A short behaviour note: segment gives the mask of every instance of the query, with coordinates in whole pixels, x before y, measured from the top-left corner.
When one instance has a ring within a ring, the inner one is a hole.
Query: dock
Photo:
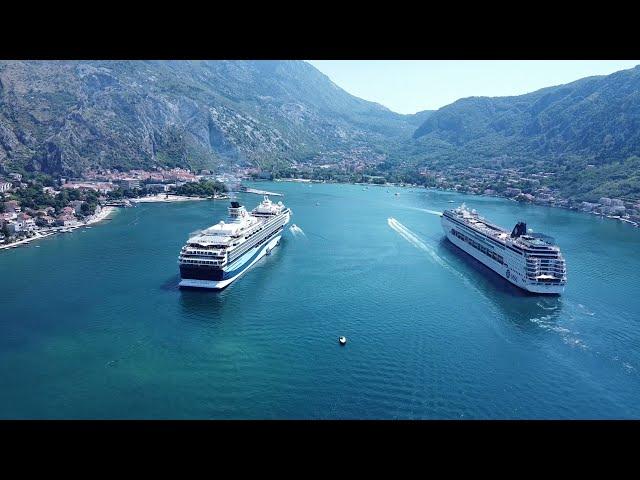
[[[284,195],[280,193],[270,192],[267,191],[250,188],[246,187],[248,188],[242,188],[241,192],[248,193],[256,194],[260,195],[277,196],[283,197]]]

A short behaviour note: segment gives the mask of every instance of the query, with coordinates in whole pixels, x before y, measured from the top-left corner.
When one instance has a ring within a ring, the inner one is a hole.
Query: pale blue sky
[[[335,83],[348,92],[363,99],[377,102],[398,113],[414,113],[418,111],[437,109],[461,98],[472,96],[504,96],[524,94],[545,87],[567,83],[587,76],[608,74],[639,65],[640,61],[608,60],[595,61],[588,60],[554,61],[538,60],[384,60],[313,60],[309,62],[330,78]]]

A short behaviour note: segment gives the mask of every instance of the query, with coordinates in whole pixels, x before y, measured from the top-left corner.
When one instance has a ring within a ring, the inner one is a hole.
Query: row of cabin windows
[[[249,235],[244,237],[246,238],[244,239],[248,239],[250,238],[261,231],[267,226],[270,221],[266,222],[264,222],[266,223],[262,226],[260,228]]]
[[[471,238],[459,232],[454,229],[451,229],[451,233],[458,238],[463,241],[469,244],[481,252],[485,255],[491,258],[501,264],[505,264],[504,263],[503,257],[485,247]]]
[[[186,255],[197,255],[214,256],[218,256],[218,252],[197,250],[193,250],[191,251],[185,250],[184,253]],[[225,254],[220,254],[223,255]]]
[[[193,244],[188,244],[189,247],[201,249],[210,250],[223,249],[227,248],[227,245],[211,245],[205,246],[195,243],[191,243]]]
[[[260,228],[252,233],[246,236],[245,235],[245,239],[248,239],[252,237],[258,233],[263,230],[263,227]]]
[[[527,262],[530,263],[539,263],[544,264],[551,263],[555,262],[559,260],[558,258],[552,257],[537,258],[529,256],[527,258]]]
[[[278,224],[274,222],[270,227],[266,228],[266,230],[264,234],[264,238],[257,243],[247,242],[243,244],[237,252],[233,252],[234,255],[238,255],[238,252],[243,252],[239,254],[241,255],[245,253],[252,248],[263,243],[265,239],[271,235],[275,231],[279,228]],[[260,229],[262,231],[264,227]]]
[[[265,242],[271,238],[272,234],[277,232],[280,228],[276,228],[267,233],[264,238],[263,238],[258,242],[248,247],[245,246],[250,244],[242,245],[242,247],[247,247],[243,249],[236,252],[231,252],[229,260],[231,262],[235,260],[243,255],[248,251],[261,245]]]
[[[187,264],[195,264],[200,265],[204,264],[215,265],[219,265],[224,262],[219,261],[205,260],[198,260],[182,259],[181,262]]]

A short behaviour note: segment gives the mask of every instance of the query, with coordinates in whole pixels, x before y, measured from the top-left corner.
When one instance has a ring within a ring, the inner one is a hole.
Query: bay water
[[[0,418],[199,419],[371,419],[640,418],[640,229],[578,212],[516,203],[508,200],[421,189],[351,185],[259,182],[252,186],[281,193],[294,214],[280,246],[222,292],[178,289],[178,253],[190,233],[226,218],[228,201],[143,204],[116,212],[107,222],[0,252]],[[446,241],[437,213],[462,203],[509,230],[519,220],[556,239],[567,261],[568,284],[562,297],[527,295]],[[262,198],[242,193],[237,198],[251,210]],[[347,336],[347,346],[338,345],[340,335]]]

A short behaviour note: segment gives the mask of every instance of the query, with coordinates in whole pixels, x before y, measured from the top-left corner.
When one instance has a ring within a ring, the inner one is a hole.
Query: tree
[[[175,189],[175,192],[180,195],[193,196],[211,196],[217,193],[228,191],[226,187],[222,182],[202,180],[198,182],[187,183]]]
[[[2,228],[2,232],[6,238],[9,238],[11,235],[8,226],[9,225],[5,222],[3,222]]]
[[[81,205],[81,209],[80,209],[83,216],[86,216],[93,215],[95,211],[96,205],[87,201]]]

